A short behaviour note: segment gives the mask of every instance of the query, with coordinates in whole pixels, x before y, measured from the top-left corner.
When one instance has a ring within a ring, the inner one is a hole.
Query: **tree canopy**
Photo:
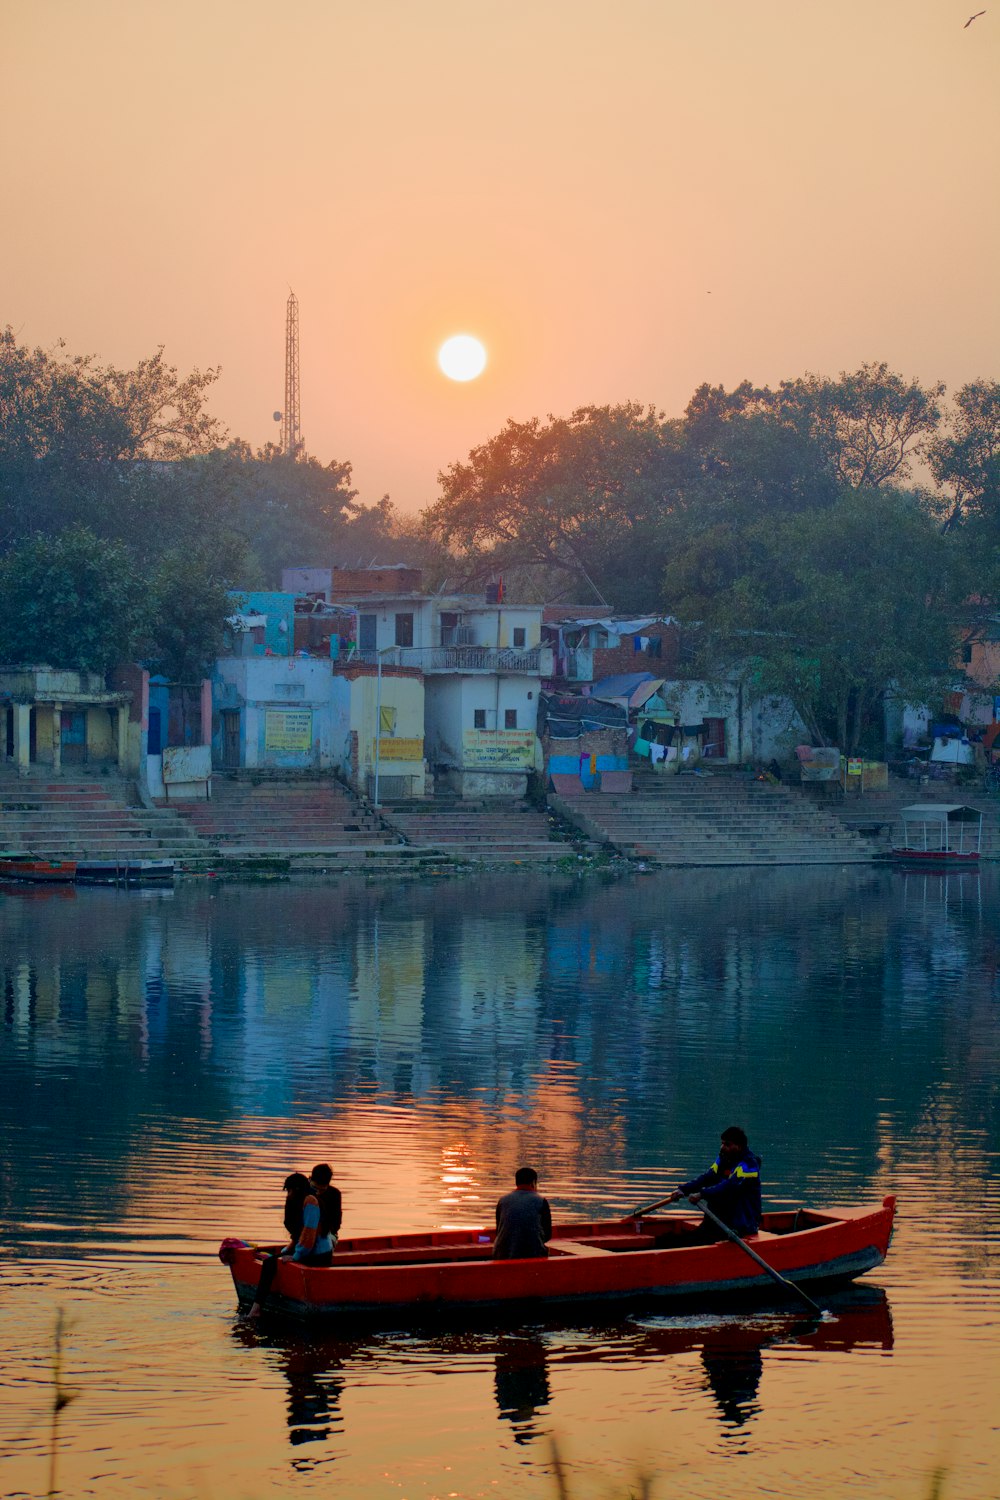
[[[132,659],[142,644],[147,621],[145,591],[127,548],[100,540],[82,527],[52,537],[40,535],[25,540],[0,559],[0,595],[5,603],[0,615],[0,661],[12,664],[40,664],[104,673],[119,663]]]
[[[963,518],[993,511],[1000,440],[1000,397],[982,382],[962,390],[946,416],[943,386],[906,379],[879,362],[831,379],[809,374],[775,388],[699,386],[679,422],[639,405],[582,408],[569,417],[513,423],[440,475],[441,496],[423,515],[429,532],[452,549],[471,582],[514,569],[533,570],[547,599],[571,586],[580,600],[589,586],[622,611],[659,609],[694,625],[703,673],[744,673],[760,690],[789,697],[816,737],[854,749],[881,719],[885,692],[923,702],[951,679],[957,618],[976,584],[975,557],[942,532],[940,508],[924,488],[903,489],[922,463],[932,462],[945,504],[957,504]]]

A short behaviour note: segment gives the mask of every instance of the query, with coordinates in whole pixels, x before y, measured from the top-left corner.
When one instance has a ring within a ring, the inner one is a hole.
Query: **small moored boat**
[[[917,865],[924,864],[965,866],[978,863],[980,856],[983,815],[974,807],[958,804],[921,803],[901,809],[902,839],[889,850],[893,862]]]
[[[52,860],[34,855],[29,852],[0,853],[0,879],[35,882],[53,882],[72,883],[76,877],[76,862],[69,860]]]
[[[550,1308],[581,1303],[667,1302],[737,1296],[781,1296],[772,1279],[735,1243],[693,1244],[702,1220],[697,1216],[668,1215],[602,1222],[563,1224],[555,1228],[546,1259],[492,1260],[493,1229],[453,1230],[340,1240],[331,1267],[312,1267],[282,1260],[268,1302],[269,1307],[300,1317],[402,1317],[416,1321],[429,1314]],[[764,1214],[760,1231],[748,1243],[784,1279],[807,1285],[846,1283],[881,1264],[889,1250],[896,1200],[890,1196],[878,1208],[802,1209]],[[227,1239],[220,1248],[220,1258],[229,1265],[240,1304],[253,1302],[265,1248]]]
[[[76,868],[76,882],[83,884],[149,885],[161,885],[173,883],[175,874],[175,861],[171,859],[155,860],[149,859],[137,860],[79,861]]]

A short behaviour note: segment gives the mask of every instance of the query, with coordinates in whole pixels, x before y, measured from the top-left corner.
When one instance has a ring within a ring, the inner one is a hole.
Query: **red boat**
[[[603,1222],[563,1224],[555,1228],[546,1259],[492,1260],[493,1229],[449,1230],[340,1240],[331,1267],[310,1267],[282,1260],[267,1306],[302,1318],[405,1316],[416,1321],[428,1313],[546,1309],[579,1303],[631,1303],[713,1299],[720,1296],[782,1296],[780,1288],[736,1243],[692,1244],[702,1222],[698,1216],[669,1215]],[[751,1246],[782,1278],[806,1285],[845,1283],[881,1264],[889,1250],[896,1200],[890,1196],[877,1208],[785,1211],[765,1214]],[[229,1240],[220,1249],[220,1257],[229,1265],[240,1304],[253,1302],[263,1256],[272,1249]]]
[[[24,854],[0,854],[0,879],[36,882],[53,882],[72,883],[76,876],[76,862],[68,860],[63,861],[43,859],[26,853]]]

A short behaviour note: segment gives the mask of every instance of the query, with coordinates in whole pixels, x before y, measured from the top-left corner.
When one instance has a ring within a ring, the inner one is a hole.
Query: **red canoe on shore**
[[[692,1243],[702,1221],[698,1217],[675,1215],[556,1226],[545,1259],[493,1261],[491,1228],[341,1239],[331,1266],[317,1269],[282,1260],[267,1306],[300,1317],[407,1317],[416,1320],[429,1313],[547,1309],[571,1304],[682,1301],[734,1296],[781,1297],[781,1288],[736,1245],[726,1241],[710,1245]],[[880,1208],[804,1209],[764,1214],[760,1233],[749,1242],[768,1265],[787,1279],[810,1286],[847,1282],[881,1264],[889,1250],[896,1199],[886,1196]],[[253,1302],[265,1248],[227,1240],[219,1254],[229,1264],[240,1304]]]

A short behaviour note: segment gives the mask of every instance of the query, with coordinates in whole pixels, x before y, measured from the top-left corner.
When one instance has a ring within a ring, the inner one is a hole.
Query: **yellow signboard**
[[[423,738],[388,737],[380,734],[379,741],[379,757],[381,762],[421,761],[424,757]]]
[[[463,764],[467,767],[487,767],[501,769],[530,769],[534,766],[535,734],[533,730],[471,730],[463,733]]]
[[[265,714],[265,751],[309,751],[312,747],[312,709],[283,710],[266,709]]]

